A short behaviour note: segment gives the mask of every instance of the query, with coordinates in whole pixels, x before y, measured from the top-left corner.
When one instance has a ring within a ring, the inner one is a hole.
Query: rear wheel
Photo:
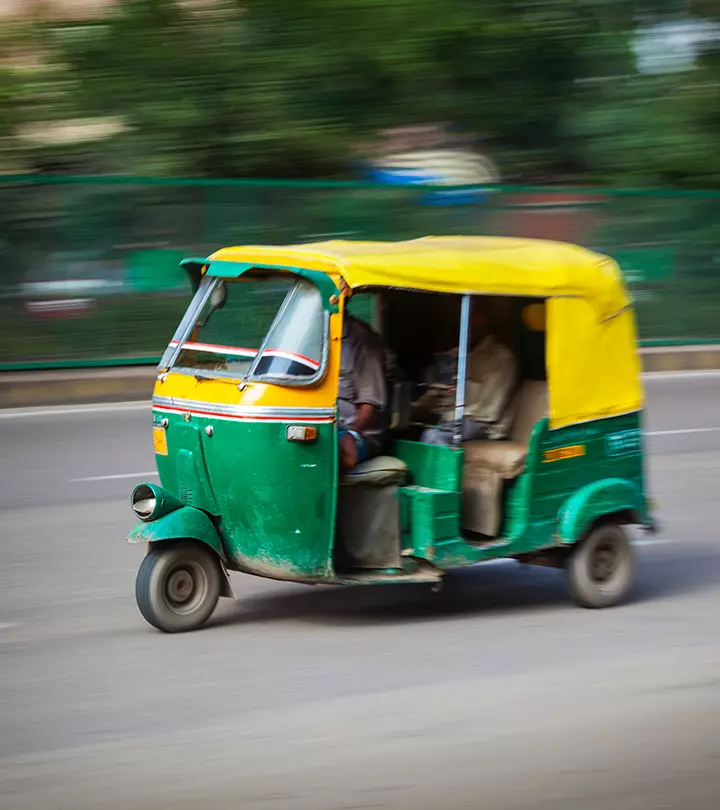
[[[222,574],[219,560],[213,551],[202,544],[190,541],[164,543],[152,546],[141,564],[136,580],[136,601],[141,614],[154,627],[168,633],[194,630],[202,626],[212,613],[220,596],[222,581]]]
[[[621,526],[611,523],[604,523],[595,527],[586,538],[575,547],[569,556],[566,565],[569,591],[572,597],[579,605],[589,608],[601,608],[616,605],[627,596],[633,584],[635,567],[633,550],[626,532]]]

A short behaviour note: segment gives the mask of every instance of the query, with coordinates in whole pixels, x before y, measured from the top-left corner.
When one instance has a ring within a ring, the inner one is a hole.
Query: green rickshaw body
[[[284,457],[277,452],[285,443],[283,425],[258,423],[247,425],[195,415],[188,424],[179,413],[168,418],[167,434],[177,431],[173,457],[158,457],[159,478],[166,491],[176,493],[188,505],[150,522],[139,521],[129,535],[130,542],[154,542],[192,537],[210,546],[231,570],[298,582],[346,581],[336,576],[332,564],[336,501],[336,425],[323,425],[313,446],[286,444],[288,452]],[[627,523],[650,526],[650,516],[645,493],[641,413],[550,431],[545,419],[534,428],[524,471],[507,490],[502,533],[496,542],[479,549],[466,543],[461,534],[462,449],[399,441],[393,445],[393,455],[406,463],[414,484],[398,488],[404,552],[413,558],[424,559],[443,570],[503,557],[517,556],[579,542],[598,519],[615,515]],[[212,448],[203,449],[204,429],[213,424]],[[209,468],[217,469],[215,496],[211,496]],[[553,452],[568,447],[583,449],[565,458]],[[278,492],[286,493],[278,504]]]

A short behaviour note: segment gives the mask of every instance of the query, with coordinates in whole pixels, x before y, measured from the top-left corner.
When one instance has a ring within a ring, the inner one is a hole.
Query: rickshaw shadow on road
[[[468,614],[493,615],[531,609],[541,610],[568,602],[567,592],[561,574],[551,569],[528,568],[512,562],[455,571],[448,573],[439,592],[434,592],[429,584],[401,583],[379,587],[313,587],[247,597],[218,611],[209,624],[214,626],[257,621],[302,621],[332,625],[366,625],[405,622],[443,620],[450,616]]]
[[[561,607],[577,610],[570,599],[561,570],[528,566],[508,561],[501,564],[480,566],[452,571],[446,575],[441,591],[434,593],[429,585],[400,583],[381,587],[330,587],[280,586],[281,589],[242,598],[242,587],[238,588],[240,601],[222,606],[210,621],[209,627],[267,621],[296,621],[336,626],[365,625],[439,621],[470,614],[491,617],[531,611],[540,612]],[[697,556],[660,555],[647,551],[639,555],[637,584],[625,608],[706,590],[720,583],[720,554]]]

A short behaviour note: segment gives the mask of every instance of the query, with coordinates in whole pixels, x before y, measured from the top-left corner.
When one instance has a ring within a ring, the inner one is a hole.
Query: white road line
[[[677,380],[686,378],[709,377],[707,378],[720,377],[720,370],[692,370],[690,371],[667,371],[643,372],[640,376],[644,379],[652,381],[671,380]]]
[[[674,429],[658,431],[646,431],[644,435],[651,436],[657,436],[701,433],[716,432],[720,432],[720,426],[713,426],[715,427],[693,428]]]
[[[658,538],[653,538],[651,539],[645,539],[633,540],[632,543],[633,546],[641,546],[639,547],[658,545],[663,545],[675,543],[676,541],[672,539]]]
[[[0,409],[0,419],[6,419],[77,414],[108,413],[122,411],[138,411],[145,410],[150,411],[151,405],[148,401],[133,401],[120,403],[100,403],[87,405],[65,406],[42,408],[16,408]]]
[[[16,626],[18,626],[14,623],[0,623],[0,630],[10,629]]]
[[[157,477],[158,473],[155,471],[147,471],[145,472],[141,472],[117,474],[90,476],[71,479],[72,482],[89,482],[137,478],[139,479],[153,477]]]

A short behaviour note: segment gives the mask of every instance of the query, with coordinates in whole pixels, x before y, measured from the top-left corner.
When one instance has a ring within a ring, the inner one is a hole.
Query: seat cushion
[[[470,441],[463,444],[465,452],[465,464],[472,467],[476,467],[494,472],[508,479],[514,478],[522,472],[527,454],[527,445],[518,442],[506,441]]]
[[[386,486],[393,485],[401,486],[405,484],[407,477],[407,465],[399,459],[389,456],[379,456],[366,461],[362,462],[341,478],[340,484],[345,486],[352,485]]]
[[[509,435],[510,441],[528,444],[534,426],[538,421],[548,415],[548,390],[546,381],[525,381],[516,397],[514,404],[515,412]]]

